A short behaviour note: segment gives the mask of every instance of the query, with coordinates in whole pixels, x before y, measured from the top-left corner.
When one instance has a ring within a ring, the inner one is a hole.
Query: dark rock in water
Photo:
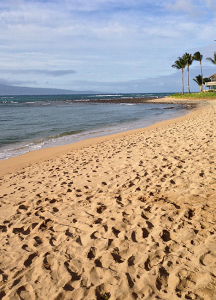
[[[134,98],[128,97],[130,98],[120,98],[104,99],[97,99],[87,100],[84,102],[99,103],[120,103],[124,104],[131,103],[135,104],[140,103],[149,103],[148,100],[152,100],[160,98],[157,96],[154,97]]]
[[[162,108],[165,109],[173,109],[175,107],[165,107],[167,108]]]

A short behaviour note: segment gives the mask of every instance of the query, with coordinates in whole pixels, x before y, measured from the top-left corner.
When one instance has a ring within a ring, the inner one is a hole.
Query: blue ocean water
[[[163,109],[169,106],[168,104],[134,103],[129,103],[125,104],[119,103],[95,103],[88,100],[100,99],[150,97],[159,97],[169,95],[167,94],[129,94],[107,95],[74,95],[40,96],[22,96],[0,97],[0,160],[2,160],[34,150],[61,145],[69,144],[89,138],[96,137],[148,126],[154,123],[183,115],[187,113],[187,109],[182,109],[181,105],[175,105],[173,109]]]

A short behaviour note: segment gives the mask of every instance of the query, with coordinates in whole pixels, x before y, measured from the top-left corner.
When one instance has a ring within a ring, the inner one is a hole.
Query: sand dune
[[[114,300],[137,299],[216,299],[216,156],[216,101],[211,101],[206,106],[191,114],[172,123],[166,122],[159,126],[81,148],[26,166],[1,176],[0,205],[0,299],[7,300],[23,299],[27,300],[46,299],[110,299]]]

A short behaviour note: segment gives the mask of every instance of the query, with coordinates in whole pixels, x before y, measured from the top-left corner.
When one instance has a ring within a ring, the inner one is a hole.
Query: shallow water
[[[165,104],[160,104],[142,103],[138,104],[102,103],[96,103],[86,102],[87,99],[95,99],[99,98],[103,99],[147,96],[148,98],[150,94],[128,94],[126,95],[75,95],[53,96],[34,96],[0,97],[0,124],[1,128],[0,143],[0,160],[15,156],[34,150],[49,147],[68,144],[83,140],[88,138],[102,136],[115,133],[148,126],[154,123],[183,115],[188,112],[179,105],[172,105],[175,109],[163,109],[171,105]]]

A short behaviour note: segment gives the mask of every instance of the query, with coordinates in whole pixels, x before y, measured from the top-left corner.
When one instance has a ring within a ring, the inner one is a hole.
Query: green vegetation
[[[105,293],[102,295],[102,299],[104,300],[108,300],[110,297],[111,296],[110,293]]]
[[[207,58],[205,59],[211,62],[211,63],[216,65],[216,52],[214,52],[214,58],[213,59],[211,58]]]
[[[199,75],[194,78],[193,79],[200,87],[200,93],[202,90],[203,80],[201,75]]]
[[[195,76],[195,78],[193,79],[200,87],[200,92],[204,91],[203,90],[203,85],[205,82],[212,81],[208,78],[203,78],[202,69],[202,63],[203,55],[198,51],[193,54],[193,55],[189,53],[185,53],[182,57],[178,57],[178,59],[174,62],[175,63],[171,66],[182,71],[182,94],[175,94],[178,95],[183,95],[184,93],[184,85],[183,72],[185,67],[187,66],[187,76],[188,92],[190,95],[189,76],[189,66],[194,62],[192,61],[197,61],[200,63],[200,67],[201,75]],[[205,59],[216,65],[216,52],[214,52],[214,58],[207,58]],[[198,94],[196,93],[199,98],[206,98],[206,95],[204,94],[205,95]],[[212,95],[212,91],[209,91],[210,95]],[[194,94],[190,97],[195,98],[194,95]],[[207,97],[210,97],[209,94]],[[188,94],[187,97],[189,97]]]
[[[199,100],[206,99],[216,99],[216,91],[210,90],[208,91],[203,91],[199,93],[189,93],[185,94],[179,93],[173,94],[167,97],[173,97],[179,99],[192,99],[196,100],[195,99]]]
[[[179,56],[178,60],[176,60],[172,66],[173,67],[177,69],[182,71],[182,94],[184,94],[184,69],[186,65],[186,63],[184,59],[180,57]]]
[[[196,52],[195,52],[192,58],[192,59],[200,62],[200,67],[201,75],[196,76],[196,79],[192,79],[196,81],[200,87],[200,93],[203,89],[203,80],[202,67],[202,63],[203,55],[200,55],[202,54],[198,51]],[[198,78],[199,76],[199,80]],[[196,80],[197,78],[197,81]]]
[[[192,64],[193,60],[192,55],[188,53],[185,53],[183,56],[183,60],[184,60],[187,67],[187,76],[188,88],[188,92],[190,93],[189,78],[189,66]]]

